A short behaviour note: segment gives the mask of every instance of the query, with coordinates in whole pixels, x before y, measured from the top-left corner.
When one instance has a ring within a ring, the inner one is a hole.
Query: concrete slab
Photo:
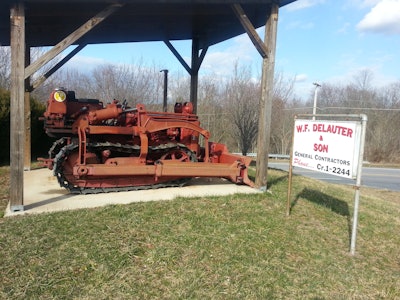
[[[137,202],[171,200],[177,197],[196,197],[229,195],[237,193],[259,193],[259,190],[243,185],[237,185],[223,179],[210,178],[194,178],[184,187],[177,187],[137,191],[83,195],[68,194],[68,191],[60,187],[56,179],[48,169],[38,169],[24,172],[24,211],[11,212],[10,207],[6,209],[5,216],[15,216],[25,214],[29,214],[60,211],[87,208],[91,208],[115,204],[127,204]]]

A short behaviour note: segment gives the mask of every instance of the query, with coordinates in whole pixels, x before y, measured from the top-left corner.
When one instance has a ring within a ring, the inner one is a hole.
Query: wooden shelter
[[[29,92],[38,87],[49,76],[88,44],[132,42],[155,41],[164,41],[169,48],[191,76],[191,89],[190,98],[196,111],[197,103],[198,71],[209,47],[213,45],[246,32],[263,58],[262,75],[262,95],[260,101],[260,120],[259,127],[256,184],[261,188],[266,188],[271,109],[278,12],[280,7],[296,0],[170,0],[28,0],[2,0],[0,4],[0,46],[11,46],[11,172],[10,207],[12,211],[23,210],[23,171],[30,168],[30,135],[29,126],[24,125],[30,116]],[[32,75],[71,45],[76,45],[75,49],[43,76],[31,82]],[[172,45],[173,40],[192,40],[192,56],[190,67]],[[30,47],[53,46],[50,50],[34,62],[30,62]],[[266,25],[264,42],[254,29]]]

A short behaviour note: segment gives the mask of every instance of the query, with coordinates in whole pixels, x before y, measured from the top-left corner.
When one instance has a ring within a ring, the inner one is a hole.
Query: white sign
[[[321,172],[348,178],[355,178],[357,175],[357,171],[359,152],[361,133],[361,126],[359,122],[351,121],[313,120],[295,120],[292,165]]]

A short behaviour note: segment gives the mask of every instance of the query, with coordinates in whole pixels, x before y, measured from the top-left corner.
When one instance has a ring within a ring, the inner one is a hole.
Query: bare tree
[[[97,98],[98,94],[91,94],[93,87],[92,78],[90,72],[85,72],[78,69],[72,68],[62,68],[48,78],[47,78],[45,82],[33,92],[34,97],[42,101],[46,101],[51,93],[55,88],[63,88],[75,91],[76,95],[81,98]]]
[[[373,72],[369,69],[362,69],[353,76],[353,79],[355,87],[360,90],[369,90],[372,88],[372,84],[373,78],[374,77]]]
[[[95,68],[92,73],[92,94],[97,94],[100,99],[106,99],[110,101],[114,99],[126,100],[133,105],[140,103],[154,104],[155,103],[160,102],[162,83],[161,76],[159,72],[159,69],[154,66],[150,67],[146,67],[142,61],[134,65],[103,65]]]
[[[297,102],[293,97],[293,91],[295,80],[295,78],[285,78],[284,74],[281,72],[274,75],[274,88],[272,108],[273,109],[271,124],[271,139],[270,148],[272,153],[289,154],[291,139],[291,134],[293,126],[293,117],[294,113],[286,109],[293,106]]]
[[[209,74],[209,75],[201,77],[199,86],[198,99],[198,108],[197,112],[204,128],[210,131],[212,141],[228,144],[230,138],[230,129],[228,115],[223,106],[223,103],[221,95],[223,87],[220,81],[215,74]]]
[[[0,87],[5,89],[9,89],[10,87],[11,62],[11,54],[10,47],[0,46]],[[43,53],[44,53],[45,49],[41,47],[37,47],[35,48],[31,48],[31,60],[33,61]],[[47,70],[46,68],[45,71]]]
[[[399,82],[390,84],[387,86],[380,89],[376,94],[374,105],[371,109],[366,112],[368,116],[367,139],[367,147],[366,151],[370,160],[375,161],[383,161],[400,162],[400,136],[398,130],[400,127],[400,80]]]
[[[225,94],[225,105],[230,118],[230,123],[233,125],[232,130],[232,135],[237,141],[243,155],[245,155],[253,148],[258,130],[259,105],[260,93],[260,86],[259,82],[252,79],[250,67],[238,66],[237,62],[233,69],[232,77],[226,85]]]
[[[11,48],[2,46],[1,48],[0,46],[0,88],[6,89],[8,90],[10,86],[10,78],[11,58],[10,49]]]
[[[190,101],[190,79],[189,75],[184,74],[181,72],[176,72],[169,75],[169,94],[171,98],[173,103],[180,102],[185,102]]]
[[[61,69],[48,79],[45,84],[35,93],[42,98],[47,99],[47,97],[54,88],[59,87],[64,87],[70,90],[74,90],[79,98],[94,98],[99,99],[105,103],[110,102],[115,99],[122,101],[127,100],[130,105],[134,106],[138,103],[143,103],[150,106],[154,106],[158,103],[162,103],[162,90],[163,84],[159,69],[156,65],[146,66],[143,61],[138,61],[137,63],[120,65],[108,64],[99,65],[92,70],[66,69]]]
[[[400,109],[400,80],[398,81],[390,84],[380,89],[378,101],[380,106],[384,108],[395,109]]]

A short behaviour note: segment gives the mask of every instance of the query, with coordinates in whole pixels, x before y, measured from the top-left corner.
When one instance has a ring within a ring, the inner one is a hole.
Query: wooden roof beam
[[[31,85],[30,90],[31,91],[35,90],[37,88],[43,84],[47,79],[48,78],[59,69],[73,57],[87,45],[85,44],[80,44],[67,55],[59,62],[53,67],[43,75],[41,76]]]
[[[251,40],[255,47],[262,57],[263,58],[267,58],[268,56],[268,50],[261,38],[259,36],[250,20],[249,20],[242,7],[240,4],[232,4],[231,7],[234,12]]]
[[[188,73],[191,74],[191,68],[189,66],[179,53],[171,43],[170,41],[166,40],[164,40],[164,42],[166,45],[178,60]]]
[[[103,21],[110,15],[124,5],[120,4],[112,4],[105,9],[89,20],[76,30],[72,33],[35,61],[25,68],[25,79],[29,77],[50,61],[67,48],[92,29]]]

